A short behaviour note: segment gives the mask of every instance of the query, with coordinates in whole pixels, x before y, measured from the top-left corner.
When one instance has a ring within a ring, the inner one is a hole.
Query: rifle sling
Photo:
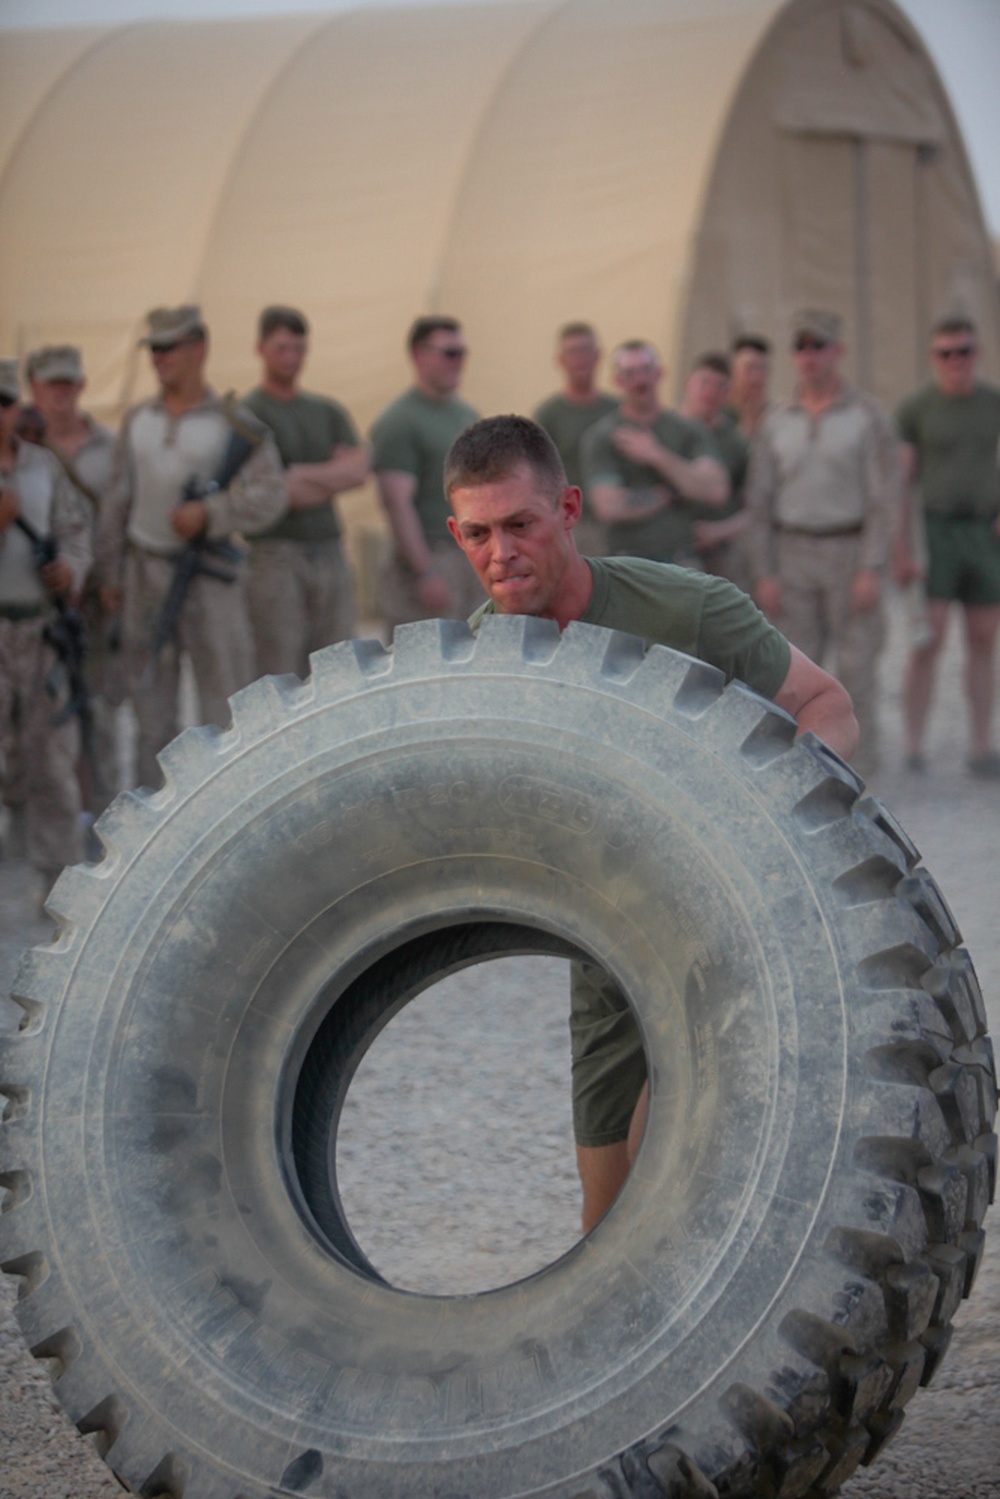
[[[72,484],[90,501],[95,511],[99,513],[101,506],[101,498],[97,491],[84,481],[71,461],[54,447],[46,442],[45,447],[55,458]]]
[[[265,431],[251,426],[241,417],[239,410],[239,403],[235,392],[231,391],[224,396],[222,404],[223,413],[232,428],[254,449],[259,447],[265,436]]]

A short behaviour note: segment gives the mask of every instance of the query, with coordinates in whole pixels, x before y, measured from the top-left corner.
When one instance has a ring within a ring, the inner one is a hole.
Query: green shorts
[[[631,1117],[647,1075],[646,1062],[641,1035],[623,992],[602,968],[586,961],[571,963],[571,1001],[572,1101],[575,1140],[581,1146],[602,1146],[623,1141],[627,1136]]]
[[[929,598],[958,602],[973,606],[992,606],[1000,604],[1000,539],[996,535],[991,520],[957,519],[928,513],[925,517],[929,561],[926,588]]]

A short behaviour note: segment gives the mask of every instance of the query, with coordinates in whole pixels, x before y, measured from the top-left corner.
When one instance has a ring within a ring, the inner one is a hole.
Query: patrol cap
[[[84,376],[81,352],[76,346],[64,345],[60,346],[45,346],[29,354],[26,363],[26,374],[28,379],[44,383],[59,381],[68,381],[79,384],[83,382]]]
[[[21,396],[18,363],[17,359],[0,359],[0,395],[4,396],[13,401],[18,401]]]
[[[842,319],[835,313],[818,309],[805,309],[796,313],[792,320],[791,335],[793,340],[803,335],[812,337],[825,343],[840,343],[842,336]]]
[[[159,307],[152,310],[147,314],[148,333],[139,341],[151,349],[163,348],[193,337],[205,337],[206,331],[199,306],[191,304],[172,308]]]

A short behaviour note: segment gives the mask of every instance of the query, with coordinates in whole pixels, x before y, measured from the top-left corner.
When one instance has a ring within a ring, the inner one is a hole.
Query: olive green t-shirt
[[[915,448],[918,456],[918,476],[925,511],[940,516],[991,519],[1000,512],[1000,473],[998,469],[998,444],[1000,440],[1000,389],[978,382],[968,397],[946,396],[932,383],[905,400],[897,409],[897,425],[903,440]]]
[[[475,410],[455,397],[434,401],[413,387],[390,405],[376,420],[371,430],[373,469],[377,470],[397,470],[414,476],[417,481],[414,505],[428,543],[448,538],[447,522],[449,511],[443,488],[444,460],[454,440],[479,417]]]
[[[648,645],[661,643],[718,667],[728,680],[737,679],[772,700],[786,679],[791,661],[790,644],[741,590],[726,580],[680,567],[636,558],[585,558],[593,576],[593,592],[581,622],[624,631],[641,637]],[[476,630],[485,615],[498,612],[491,600],[470,617],[470,625]]]
[[[693,520],[698,512],[695,505],[672,492],[671,505],[640,521],[615,523],[606,527],[609,554],[669,561],[694,555]],[[587,488],[591,490],[598,485],[612,485],[642,493],[655,487],[671,489],[661,474],[649,466],[634,462],[617,451],[612,437],[617,427],[628,424],[615,411],[598,421],[585,433],[582,444],[582,462]],[[672,411],[660,411],[649,429],[662,446],[688,460],[704,456],[719,457],[709,432]]]
[[[701,503],[692,504],[693,520],[717,521],[729,518],[743,509],[745,502],[745,489],[749,459],[749,443],[730,416],[724,413],[717,426],[705,428],[714,449],[714,456],[718,457],[727,471],[730,481],[730,494],[723,506],[712,506]]]
[[[572,401],[563,394],[556,394],[544,401],[534,412],[534,420],[544,428],[553,441],[561,456],[569,483],[584,489],[584,513],[589,515],[583,477],[581,446],[584,434],[596,421],[616,411],[618,403],[614,396],[599,392],[592,401],[585,403]]]
[[[326,463],[337,445],[358,446],[359,437],[353,422],[345,408],[329,398],[298,392],[289,401],[277,400],[258,387],[245,398],[245,404],[273,433],[283,467],[296,463]],[[283,539],[301,541],[320,541],[338,537],[342,528],[335,506],[333,502],[294,511],[290,510],[273,526],[252,540]]]

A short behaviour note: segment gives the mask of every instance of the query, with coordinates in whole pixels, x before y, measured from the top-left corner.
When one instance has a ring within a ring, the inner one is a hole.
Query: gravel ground
[[[360,1243],[374,1264],[397,1285],[433,1292],[480,1290],[521,1277],[564,1253],[577,1238],[578,1206],[568,1101],[565,964],[558,959],[506,959],[453,977],[413,1002],[374,1045],[350,1093],[338,1164],[347,1211]],[[1000,936],[997,866],[1000,832],[1000,786],[976,782],[966,773],[958,641],[948,647],[926,776],[908,775],[900,769],[899,679],[904,646],[901,616],[894,608],[889,649],[883,663],[885,770],[871,782],[914,839],[952,906],[980,973],[995,1036],[1000,1032]],[[872,1468],[856,1475],[843,1489],[844,1499],[1000,1499],[1000,1208],[992,1209],[986,1256],[973,1296],[956,1317],[954,1341],[931,1389],[915,1395],[900,1434]],[[123,1492],[88,1443],[63,1415],[51,1394],[45,1369],[29,1357],[11,1312],[15,1286],[0,1276],[0,1499],[94,1499]],[[10,856],[0,860],[0,995],[7,994],[22,947],[47,940],[51,925],[37,910],[31,872]],[[15,1007],[0,997],[0,1029],[14,1022]],[[524,1097],[534,1100],[530,1122],[524,1117]]]

